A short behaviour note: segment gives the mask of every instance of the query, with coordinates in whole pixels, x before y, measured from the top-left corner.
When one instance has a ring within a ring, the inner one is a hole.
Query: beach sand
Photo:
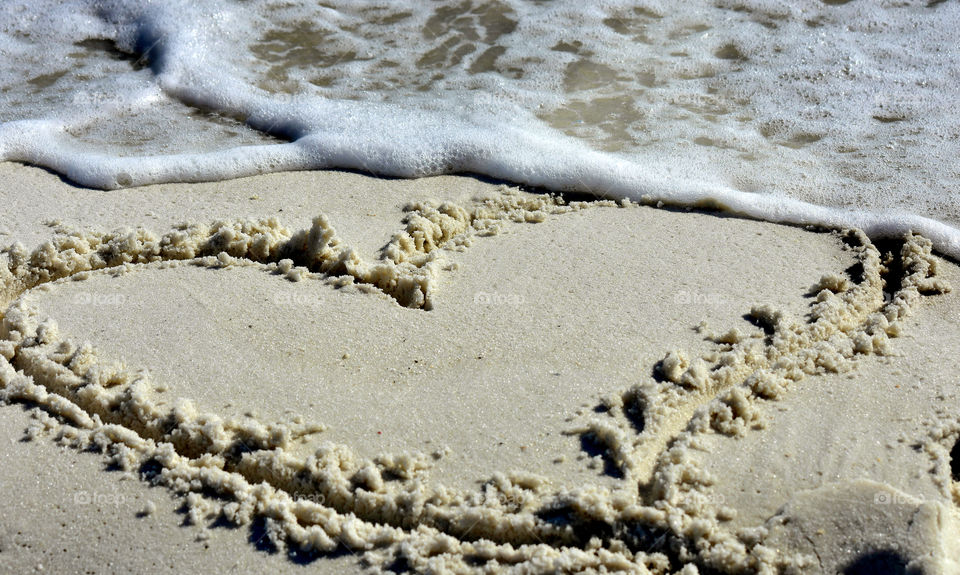
[[[802,229],[701,212],[606,202],[566,201],[464,176],[392,181],[349,172],[293,172],[204,184],[161,185],[107,192],[78,188],[38,168],[3,162],[0,166],[0,243],[23,245],[6,252],[0,355],[0,492],[0,572],[141,572],[146,570],[268,572],[513,568],[533,572],[599,569],[695,573],[693,565],[724,571],[871,572],[908,567],[931,573],[958,572],[958,490],[949,453],[960,432],[957,404],[960,338],[960,268],[930,252],[922,238],[874,245],[854,232]]]

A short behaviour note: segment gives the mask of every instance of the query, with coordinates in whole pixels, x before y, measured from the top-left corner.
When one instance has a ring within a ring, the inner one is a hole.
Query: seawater
[[[862,227],[875,238],[914,230],[930,237],[941,252],[960,258],[960,51],[960,3],[954,1],[734,0],[655,2],[534,0],[380,2],[251,0],[212,2],[56,1],[5,1],[0,21],[0,159],[40,164],[82,185],[106,189],[174,181],[210,181],[281,170],[345,168],[404,178],[468,171],[523,184],[647,202],[717,207],[770,221]]]

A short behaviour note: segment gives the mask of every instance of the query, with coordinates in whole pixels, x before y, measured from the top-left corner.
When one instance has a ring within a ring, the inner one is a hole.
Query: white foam
[[[451,172],[475,172],[524,184],[679,205],[712,205],[769,221],[861,227],[875,238],[914,230],[931,238],[940,252],[960,258],[960,174],[953,159],[960,155],[960,118],[954,112],[960,58],[954,40],[960,18],[958,5],[795,2],[689,2],[680,10],[656,3],[476,2],[465,8],[458,3],[340,2],[309,8],[270,1],[205,5],[202,10],[183,1],[149,5],[119,0],[104,4],[37,2],[17,4],[1,16],[0,47],[15,63],[0,74],[0,159],[42,164],[85,186],[112,188],[163,182],[219,180],[271,171],[341,167],[404,178]],[[219,124],[213,114],[233,118],[243,123]]]

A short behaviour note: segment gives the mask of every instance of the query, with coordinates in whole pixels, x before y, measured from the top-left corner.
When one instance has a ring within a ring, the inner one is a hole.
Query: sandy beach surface
[[[395,181],[347,172],[293,172],[202,184],[169,184],[105,192],[78,188],[39,168],[4,162],[0,166],[0,231],[3,322],[0,341],[0,573],[259,572],[639,572],[960,573],[960,489],[951,452],[959,435],[960,307],[960,270],[917,236],[875,244],[853,230],[802,229],[702,212],[548,196],[462,175]]]

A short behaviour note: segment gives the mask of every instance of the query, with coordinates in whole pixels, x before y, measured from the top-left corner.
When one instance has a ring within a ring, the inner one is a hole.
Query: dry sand
[[[72,572],[184,571],[247,572],[399,570],[552,572],[589,570],[853,573],[914,568],[930,573],[957,573],[957,490],[949,453],[960,432],[956,401],[960,340],[959,269],[934,255],[921,237],[875,246],[856,234],[800,229],[709,214],[603,202],[569,204],[466,177],[389,180],[342,172],[288,173],[211,184],[165,185],[109,192],[75,188],[41,169],[0,163],[0,239],[21,245],[7,252],[0,353],[0,459],[0,570]]]

